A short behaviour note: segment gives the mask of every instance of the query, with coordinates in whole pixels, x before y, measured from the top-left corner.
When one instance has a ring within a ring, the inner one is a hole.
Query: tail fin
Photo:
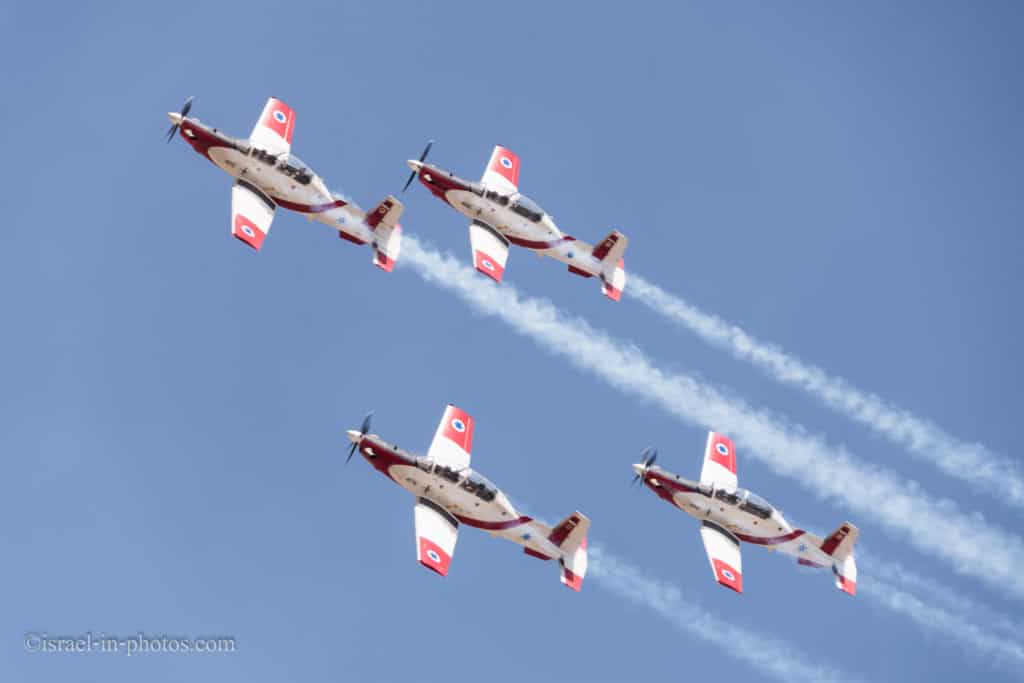
[[[561,582],[576,591],[580,591],[587,569],[587,536],[590,526],[590,519],[577,511],[554,527],[548,537],[549,541],[558,546],[562,553],[560,560],[562,571]]]
[[[857,570],[853,550],[859,535],[859,529],[850,522],[844,522],[837,530],[824,539],[820,547],[822,551],[833,558],[833,571],[837,578],[836,585],[839,589],[851,595],[856,595]]]
[[[404,206],[398,199],[389,195],[372,210],[367,213],[365,219],[366,224],[373,230],[374,264],[387,272],[391,272],[400,254],[401,242],[401,226],[397,222],[403,212]]]
[[[593,248],[592,255],[601,262],[601,270],[602,290],[605,296],[615,301],[619,301],[625,285],[624,253],[628,243],[628,238],[618,230],[614,230]]]

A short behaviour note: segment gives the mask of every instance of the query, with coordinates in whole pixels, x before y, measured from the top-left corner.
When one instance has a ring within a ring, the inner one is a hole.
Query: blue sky
[[[5,62],[1,181],[7,198],[0,262],[7,334],[0,335],[4,530],[1,670],[12,680],[377,680],[467,678],[607,681],[728,672],[765,677],[590,578],[579,596],[559,586],[556,569],[472,529],[461,534],[451,574],[444,581],[415,565],[410,497],[357,460],[344,469],[344,432],[375,408],[374,430],[412,450],[425,451],[445,402],[454,401],[477,417],[473,464],[536,514],[555,520],[578,508],[593,518],[592,539],[723,620],[769,636],[853,676],[872,680],[1010,678],[1010,671],[865,599],[839,594],[828,575],[798,570],[790,560],[747,547],[742,597],[713,585],[693,521],[628,485],[631,464],[645,445],[658,445],[664,466],[697,476],[705,431],[610,387],[403,268],[388,276],[370,265],[370,253],[334,238],[328,229],[282,211],[258,256],[229,237],[229,178],[180,143],[164,145],[165,113],[195,94],[194,115],[235,135],[247,135],[267,96],[279,96],[298,111],[294,150],[332,185],[367,206],[402,186],[406,160],[435,138],[432,161],[473,178],[499,141],[523,156],[521,186],[570,233],[593,242],[614,226],[630,235],[627,268],[811,362],[1013,459],[1022,392],[1019,354],[1022,238],[1021,10],[1011,3],[835,7],[686,4],[678,7],[524,4],[497,10],[479,5],[223,3],[211,7],[91,5],[70,10],[22,2],[0,8],[0,56]],[[860,457],[1011,530],[1020,514],[908,457],[904,451],[625,299],[617,306],[556,264],[513,250],[506,269],[510,284],[643,349],[661,368],[692,374],[845,446]],[[740,452],[740,481],[819,531],[852,518],[867,549],[1011,618],[1021,614],[1020,600],[967,577],[839,505],[827,504]],[[26,631],[235,635],[239,652],[217,656],[27,655],[20,644]],[[465,220],[415,186],[406,195],[405,231],[468,260]]]

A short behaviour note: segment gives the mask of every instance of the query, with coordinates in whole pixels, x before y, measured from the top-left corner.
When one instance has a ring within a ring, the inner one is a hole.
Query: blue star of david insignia
[[[807,551],[808,547],[806,544],[800,544],[798,548],[798,552],[803,553]]]
[[[532,537],[530,533],[524,533],[521,537],[521,539],[525,541],[530,540],[531,536]]]

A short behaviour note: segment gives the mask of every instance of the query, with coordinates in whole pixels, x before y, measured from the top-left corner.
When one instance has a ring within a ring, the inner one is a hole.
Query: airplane
[[[555,526],[550,527],[516,510],[506,495],[491,482],[469,466],[475,420],[459,407],[449,404],[445,410],[426,456],[415,456],[369,432],[372,413],[366,416],[359,430],[346,431],[351,445],[346,463],[350,461],[356,450],[376,469],[416,497],[414,513],[417,562],[442,576],[447,576],[460,525],[482,529],[523,546],[526,554],[542,560],[558,560],[561,570],[561,583],[578,592],[581,588],[587,569],[587,535],[590,525],[589,518],[577,511]]]
[[[169,143],[177,132],[196,151],[236,179],[232,191],[232,235],[259,252],[270,229],[277,206],[305,214],[310,221],[316,220],[337,229],[339,238],[358,244],[370,244],[374,250],[374,264],[387,272],[392,271],[401,247],[401,227],[398,222],[404,207],[394,196],[388,196],[367,214],[341,195],[328,190],[324,180],[290,151],[296,117],[295,111],[279,99],[269,98],[249,138],[245,139],[234,138],[189,116],[193,100],[190,96],[179,112],[167,113],[172,125],[167,134]]]
[[[614,229],[596,247],[561,232],[550,215],[518,190],[520,157],[501,145],[496,145],[480,182],[467,181],[424,161],[434,142],[430,141],[418,160],[408,160],[407,164],[412,171],[403,192],[416,176],[430,192],[470,219],[469,236],[476,270],[498,282],[503,278],[510,244],[529,248],[541,257],[547,256],[567,264],[569,272],[587,278],[596,276],[601,280],[604,296],[619,302],[625,284],[624,255],[628,240],[620,231]]]
[[[851,595],[856,595],[857,570],[853,550],[859,534],[858,527],[847,521],[824,539],[790,525],[780,511],[752,492],[737,488],[736,457],[733,442],[721,433],[709,432],[700,480],[696,482],[678,476],[656,465],[657,451],[650,448],[644,450],[641,463],[633,464],[634,482],[640,481],[662,499],[701,521],[700,533],[716,582],[740,594],[743,587],[740,541],[762,546],[796,557],[799,564],[819,568],[831,567],[840,590]]]

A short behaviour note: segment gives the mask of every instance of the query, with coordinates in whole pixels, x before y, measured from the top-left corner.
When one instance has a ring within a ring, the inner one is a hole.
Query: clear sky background
[[[230,179],[183,143],[165,144],[166,114],[194,94],[193,115],[234,135],[247,136],[268,95],[280,97],[298,111],[293,149],[334,187],[366,207],[401,188],[411,158],[433,137],[432,161],[474,179],[499,141],[522,155],[521,186],[570,233],[592,242],[615,226],[630,235],[627,268],[807,360],[933,420],[955,435],[1015,458],[1021,402],[1022,170],[1021,8],[1015,3],[785,4],[373,3],[54,4],[17,2],[0,5],[4,225],[0,238],[4,333],[0,337],[1,529],[0,679],[102,681],[621,680],[764,675],[588,580],[580,595],[559,586],[557,567],[527,557],[513,545],[464,528],[449,576],[443,581],[415,563],[411,497],[356,459],[344,469],[345,431],[375,408],[374,432],[424,453],[445,403],[454,401],[477,417],[473,465],[535,513],[553,521],[578,508],[594,519],[591,538],[727,621],[770,635],[822,662],[868,680],[1011,678],[1012,672],[871,602],[835,591],[829,573],[799,570],[790,559],[745,547],[742,597],[714,585],[693,520],[628,485],[640,449],[657,444],[665,467],[697,477],[705,434],[607,386],[401,268],[389,276],[370,265],[371,254],[283,210],[259,255],[229,237]],[[905,452],[626,300],[616,306],[600,295],[599,285],[515,249],[506,268],[510,283],[645,349],[663,368],[683,370],[800,423],[871,461],[1014,530],[1020,515],[909,458]],[[841,507],[824,504],[740,452],[739,481],[783,508],[792,521],[824,531],[852,518],[865,547],[1014,618],[1022,602],[965,577]],[[29,655],[21,647],[24,632],[236,636],[239,651],[222,655]],[[406,196],[405,231],[469,260],[465,220],[415,185]]]

